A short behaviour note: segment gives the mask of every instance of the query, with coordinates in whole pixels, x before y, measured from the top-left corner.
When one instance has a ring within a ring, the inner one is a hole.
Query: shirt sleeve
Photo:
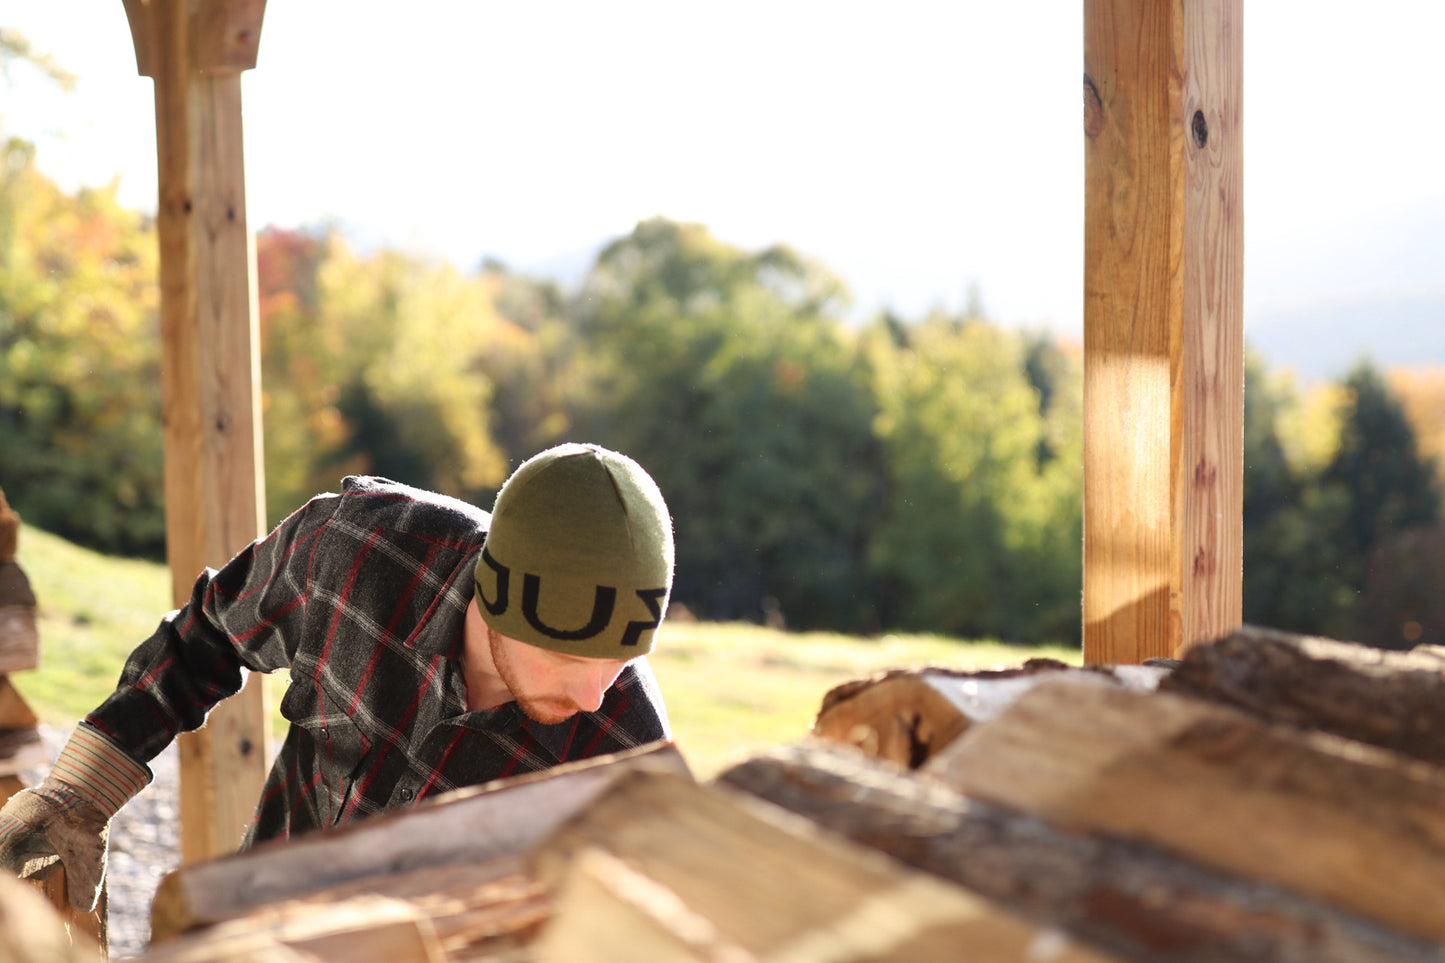
[[[84,720],[142,763],[148,763],[182,732],[199,728],[214,705],[239,691],[244,681],[243,668],[265,672],[290,665],[305,631],[314,551],[339,500],[337,495],[318,495],[265,536],[249,545],[218,570],[207,568],[197,577],[187,604],[165,616],[153,634],[129,654],[114,692]]]

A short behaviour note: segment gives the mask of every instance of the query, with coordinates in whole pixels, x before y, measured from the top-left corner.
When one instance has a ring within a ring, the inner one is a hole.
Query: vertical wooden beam
[[[1126,663],[1176,655],[1189,645],[1224,634],[1241,622],[1243,358],[1242,311],[1242,0],[1085,0],[1086,239],[1085,244],[1085,498],[1084,655],[1090,663]]]
[[[264,510],[254,249],[245,209],[240,73],[254,63],[265,0],[125,0],[140,71],[154,79],[158,146],[162,363],[167,539],[175,605],[184,604],[201,569],[223,563],[264,530]],[[266,774],[269,714],[262,679],[252,677],[242,692],[213,710],[205,728],[181,738],[181,856],[188,863],[235,851],[248,824]]]

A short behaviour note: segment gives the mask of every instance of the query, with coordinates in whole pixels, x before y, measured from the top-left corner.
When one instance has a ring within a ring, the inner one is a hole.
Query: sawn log
[[[1378,748],[1327,734],[1269,725],[1234,709],[1170,693],[1142,694],[1076,677],[1044,680],[991,723],[970,730],[924,767],[971,797],[1030,814],[1061,828],[1137,840],[1232,875],[1276,885],[1427,941],[1445,943],[1445,770]]]
[[[665,961],[755,959],[772,963],[849,963],[880,960],[999,963],[1031,959],[1068,963],[1119,959],[1069,939],[948,882],[910,870],[867,849],[819,833],[813,825],[745,794],[702,786],[660,773],[634,772],[619,780],[532,852],[530,862],[540,882],[561,892],[555,917],[538,938],[538,963],[638,959],[631,950],[640,944],[659,949]],[[628,888],[629,898],[618,899],[609,886],[597,886],[596,851],[621,862],[629,872],[601,876]],[[611,913],[608,926],[578,925],[598,918]],[[593,885],[575,877],[591,873]]]
[[[1129,958],[1164,963],[1439,963],[1445,956],[1441,948],[1277,886],[1222,873],[1149,844],[1108,834],[1065,829],[1026,813],[968,797],[929,775],[904,772],[855,750],[820,743],[781,748],[736,765],[717,776],[719,784],[743,790],[809,819],[824,829],[883,852],[908,865],[961,884],[1038,922],[1054,924]]]
[[[1191,649],[1159,688],[1228,704],[1267,721],[1328,732],[1402,753],[1445,767],[1445,646],[1424,646],[1402,652],[1248,626],[1218,641]]]
[[[316,832],[296,839],[261,845],[251,850],[212,861],[182,866],[162,879],[152,908],[152,935],[157,940],[244,914],[266,904],[281,902],[369,878],[402,875],[411,870],[494,861],[523,852],[578,809],[585,806],[619,776],[634,769],[658,769],[690,780],[685,762],[672,743],[656,743],[633,751],[566,764],[549,770],[447,794],[435,801],[375,817],[340,829]]]
[[[1140,691],[1152,691],[1168,670],[1158,666],[1071,667],[1057,660],[1036,658],[1014,668],[981,670],[957,670],[940,667],[893,670],[871,678],[844,683],[826,693],[813,727],[814,736],[856,748],[907,769],[917,769],[971,726],[994,718],[1024,693],[1044,679],[1059,674],[1088,673]]]

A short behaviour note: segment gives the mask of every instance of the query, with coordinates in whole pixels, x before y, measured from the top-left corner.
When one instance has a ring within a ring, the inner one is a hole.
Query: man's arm
[[[59,862],[67,867],[72,905],[85,912],[93,908],[103,879],[109,821],[122,806],[149,783],[152,774],[146,764],[181,732],[199,727],[214,704],[240,690],[243,667],[264,672],[290,663],[305,616],[311,554],[337,499],[321,495],[216,571],[206,570],[197,578],[189,603],[164,618],[154,634],[130,653],[114,693],[78,726],[42,785],[16,794],[0,811],[0,866],[17,875],[45,875]]]
[[[181,732],[199,728],[212,706],[241,689],[244,668],[264,672],[290,665],[304,631],[312,554],[338,499],[334,496],[318,496],[217,570],[205,569],[196,580],[187,604],[164,617],[154,633],[129,654],[114,692],[84,720],[140,762],[149,762]]]

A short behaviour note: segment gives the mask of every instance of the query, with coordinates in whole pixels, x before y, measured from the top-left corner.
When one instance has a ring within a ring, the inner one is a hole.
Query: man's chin
[[[557,703],[527,700],[518,702],[519,707],[526,716],[533,721],[545,725],[555,725],[566,721],[574,716],[581,710],[575,705],[569,706]]]

